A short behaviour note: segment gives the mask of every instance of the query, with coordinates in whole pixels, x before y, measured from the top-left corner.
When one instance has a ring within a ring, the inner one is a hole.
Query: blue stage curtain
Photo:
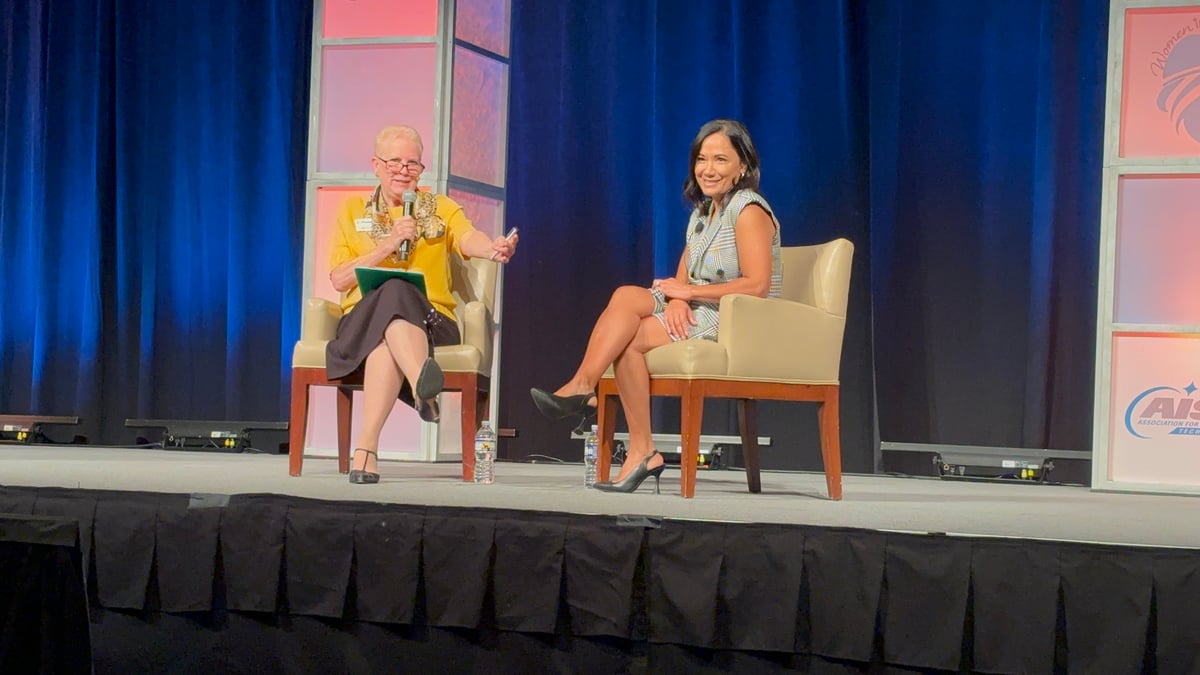
[[[1108,3],[1101,0],[1021,0],[1010,2],[870,3],[871,261],[879,428],[883,440],[911,442],[1091,450],[1091,438]]]
[[[7,4],[3,38],[4,70],[0,86],[4,130],[0,177],[0,367],[5,385],[0,392],[0,413],[82,415],[92,439],[128,443],[125,418],[285,419],[287,396],[284,377],[298,330],[311,5],[289,1],[169,3],[142,0],[33,0]]]

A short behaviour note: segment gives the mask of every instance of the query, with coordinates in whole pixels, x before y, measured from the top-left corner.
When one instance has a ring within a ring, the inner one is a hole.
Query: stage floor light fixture
[[[160,440],[154,441],[139,439],[139,444],[174,450],[240,453],[245,452],[274,452],[269,450],[257,448],[253,445],[253,431],[287,432],[288,422],[213,420],[156,419],[127,419],[124,426],[135,429],[156,429],[160,431]]]
[[[45,433],[45,425],[77,425],[81,422],[78,416],[11,415],[4,413],[0,418],[0,443],[13,444],[34,444],[55,443]],[[86,443],[86,438],[75,434],[72,443]]]
[[[882,442],[880,446],[884,469],[914,475],[932,475],[948,480],[1005,481],[1018,481],[1049,484],[1087,484],[1090,473],[1091,453],[1082,451],[933,444]],[[916,464],[932,463],[931,471],[911,470],[916,458]]]

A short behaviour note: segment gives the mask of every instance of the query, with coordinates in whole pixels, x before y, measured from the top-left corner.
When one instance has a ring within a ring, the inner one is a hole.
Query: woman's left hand
[[[492,251],[491,259],[498,262],[507,263],[515,253],[516,246],[519,240],[519,235],[514,233],[508,237],[498,237],[494,239],[491,245]]]
[[[663,320],[669,336],[674,340],[684,339],[688,337],[691,327],[697,324],[693,311],[687,302],[677,299],[670,299],[663,313]]]
[[[653,287],[660,289],[667,298],[689,301],[693,299],[694,295],[691,284],[683,283],[672,277],[664,279],[656,280]]]

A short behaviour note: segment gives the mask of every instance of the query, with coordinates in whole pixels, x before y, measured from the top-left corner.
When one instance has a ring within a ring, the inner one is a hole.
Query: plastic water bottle
[[[584,439],[585,486],[590,488],[595,485],[597,477],[597,461],[599,441],[598,436],[598,429],[597,425],[592,425],[590,430]]]
[[[489,422],[484,420],[475,436],[474,445],[475,464],[474,471],[474,483],[490,484],[494,483],[494,463],[495,457],[496,435]]]

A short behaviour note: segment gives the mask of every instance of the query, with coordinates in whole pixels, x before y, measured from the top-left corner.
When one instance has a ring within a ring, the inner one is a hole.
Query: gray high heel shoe
[[[649,461],[654,457],[660,455],[656,449],[648,456],[623,480],[616,482],[601,482],[594,485],[595,490],[610,492],[629,493],[634,492],[646,478],[653,476],[655,480],[655,494],[660,494],[660,477],[665,468],[665,463],[653,469],[648,468]]]

